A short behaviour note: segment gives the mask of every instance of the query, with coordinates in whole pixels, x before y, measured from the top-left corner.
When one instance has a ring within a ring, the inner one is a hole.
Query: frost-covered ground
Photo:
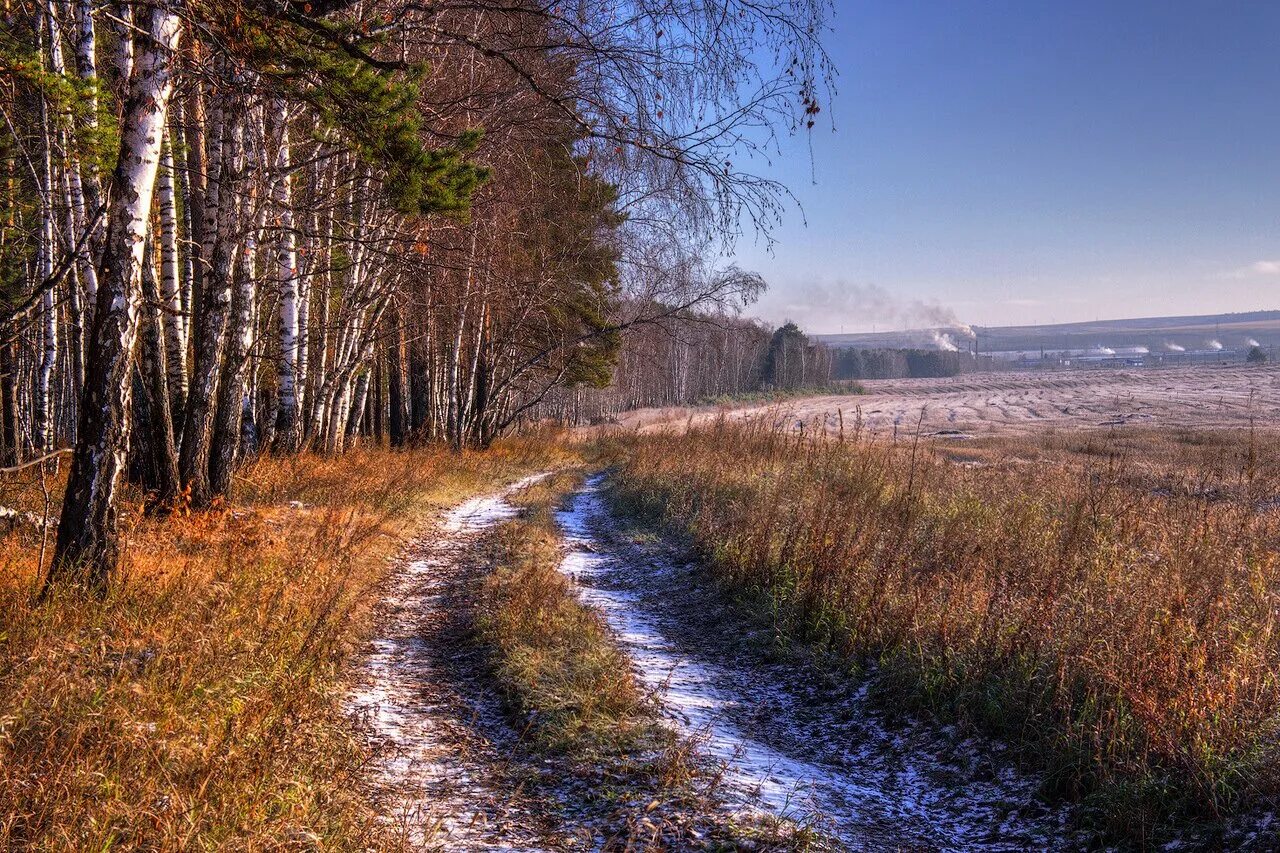
[[[729,417],[772,417],[790,428],[800,423],[850,435],[856,427],[870,435],[884,437],[917,431],[953,438],[1037,434],[1047,429],[1110,430],[1126,427],[1220,429],[1280,424],[1280,366],[1231,364],[1165,368],[1106,369],[980,373],[934,379],[867,380],[862,383],[865,393],[855,396],[818,395],[776,404],[757,404],[733,408]],[[678,428],[714,419],[722,413],[718,407],[634,410],[619,417],[620,426],[641,431]]]
[[[1067,812],[1042,805],[1036,797],[1037,779],[1016,772],[994,744],[958,739],[953,731],[938,731],[918,719],[885,723],[860,690],[848,688],[843,679],[825,680],[802,664],[780,664],[762,653],[762,645],[713,592],[699,586],[698,571],[659,549],[640,547],[619,537],[596,476],[557,515],[570,549],[561,568],[577,580],[583,601],[599,608],[632,658],[642,680],[659,695],[674,723],[702,740],[704,752],[722,765],[726,791],[738,811],[771,813],[816,829],[836,846],[857,849],[999,850],[1058,849],[1072,844],[1065,831]]]
[[[538,805],[512,790],[502,772],[510,746],[485,735],[505,730],[497,703],[450,670],[459,651],[449,623],[451,582],[474,553],[481,535],[518,512],[505,497],[547,475],[524,479],[500,494],[469,500],[447,513],[439,529],[413,546],[385,601],[378,637],[373,640],[347,705],[371,740],[380,746],[377,762],[369,773],[387,820],[393,822],[412,846],[436,850],[506,851],[547,849],[548,821]]]

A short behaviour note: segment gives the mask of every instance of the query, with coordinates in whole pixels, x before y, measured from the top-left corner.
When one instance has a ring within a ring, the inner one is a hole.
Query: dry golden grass
[[[1273,428],[1250,430],[1223,429],[1201,430],[1177,428],[1167,429],[1127,426],[1113,431],[1048,429],[1035,433],[1013,436],[982,436],[970,441],[952,441],[937,446],[942,453],[954,461],[993,465],[1038,465],[1082,471],[1109,466],[1116,475],[1124,477],[1128,485],[1175,494],[1199,496],[1215,500],[1229,499],[1264,500],[1280,494],[1280,432]]]
[[[86,600],[68,589],[37,605],[39,535],[19,529],[0,541],[0,848],[79,850],[136,849],[363,849],[395,843],[381,837],[356,780],[367,755],[340,708],[344,670],[371,626],[373,604],[403,537],[434,510],[523,473],[563,462],[563,454],[540,440],[501,444],[485,454],[357,450],[335,459],[309,456],[263,459],[240,472],[234,501],[219,510],[185,517],[145,518],[131,505],[124,569],[104,600]],[[5,500],[37,508],[44,502],[36,484],[7,483]]]
[[[480,641],[489,649],[498,682],[520,718],[534,720],[531,731],[542,748],[588,756],[602,752],[633,752],[651,749],[667,739],[660,728],[652,701],[638,684],[626,656],[614,642],[600,615],[578,602],[569,580],[556,568],[561,558],[561,541],[550,512],[550,503],[573,484],[567,477],[541,483],[517,500],[526,507],[524,518],[504,524],[491,542],[493,569],[481,582],[476,597],[475,624]]]
[[[1177,436],[1100,451],[1073,437],[988,447],[980,465],[954,465],[957,445],[868,445],[831,439],[805,441],[758,426],[721,423],[680,434],[636,439],[615,481],[622,501],[688,529],[729,584],[763,594],[786,631],[832,644],[877,673],[873,683],[887,699],[910,699],[997,731],[1047,768],[1058,790],[1083,798],[1114,832],[1142,841],[1188,817],[1200,820],[1274,802],[1280,793],[1280,634],[1280,522],[1274,469],[1258,462],[1276,455],[1243,438]],[[1227,500],[1214,491],[1152,487],[1155,481],[1231,489]]]

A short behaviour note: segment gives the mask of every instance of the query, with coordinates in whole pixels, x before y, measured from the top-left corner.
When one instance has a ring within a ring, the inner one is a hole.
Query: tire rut
[[[700,570],[668,545],[635,543],[625,536],[601,493],[601,477],[595,477],[569,500],[557,517],[570,548],[561,570],[575,578],[583,601],[600,609],[635,664],[639,677],[661,698],[674,725],[699,738],[706,756],[720,763],[732,805],[743,812],[771,813],[816,830],[834,850],[896,850],[1008,851],[1070,847],[1067,810],[1048,807],[1035,796],[1040,780],[1016,771],[997,745],[965,737],[921,719],[898,718],[890,722],[870,703],[865,690],[802,659],[781,661],[772,653],[773,637],[768,626],[752,624],[700,576]]]
[[[392,832],[414,849],[461,851],[540,851],[562,849],[556,823],[540,802],[523,794],[512,754],[519,739],[505,721],[499,700],[482,681],[475,651],[468,647],[454,598],[460,594],[461,580],[475,567],[482,537],[500,522],[517,514],[504,497],[546,476],[527,477],[498,494],[467,501],[447,513],[438,529],[410,546],[383,602],[379,630],[369,647],[347,705],[359,728],[375,748],[375,758],[366,775],[381,816]]]

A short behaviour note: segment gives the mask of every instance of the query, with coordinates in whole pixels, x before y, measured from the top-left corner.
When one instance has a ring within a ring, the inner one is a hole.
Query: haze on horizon
[[[949,309],[966,323],[989,325],[1056,323],[1128,317],[1262,310],[1280,307],[1280,155],[1279,66],[1274,61],[1274,34],[1280,31],[1280,4],[1187,1],[1114,4],[1101,2],[840,2],[829,42],[839,75],[839,93],[811,135],[786,139],[767,173],[787,183],[804,209],[788,211],[771,253],[748,232],[732,261],[763,274],[771,288],[751,312],[774,322],[790,318],[816,334],[916,326],[915,307]]]

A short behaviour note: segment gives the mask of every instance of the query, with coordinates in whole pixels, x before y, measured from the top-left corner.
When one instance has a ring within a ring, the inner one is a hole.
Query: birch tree
[[[301,341],[305,333],[301,325],[305,295],[301,291],[292,192],[291,155],[287,109],[278,102],[273,106],[278,118],[279,136],[275,170],[276,174],[273,195],[274,210],[278,229],[276,263],[279,286],[279,357],[277,374],[279,401],[275,428],[278,445],[283,450],[295,450],[300,440],[300,422],[298,414],[301,403],[298,393],[299,376],[305,371],[300,357]]]
[[[137,335],[144,244],[160,155],[163,129],[173,88],[175,57],[183,29],[176,6],[158,5],[148,11],[145,31],[139,34],[125,108],[120,150],[114,171],[96,307],[91,337],[93,354],[85,384],[78,439],[67,484],[49,581],[77,574],[93,587],[102,587],[118,560],[117,493],[125,465],[131,425],[129,421],[134,346]]]

